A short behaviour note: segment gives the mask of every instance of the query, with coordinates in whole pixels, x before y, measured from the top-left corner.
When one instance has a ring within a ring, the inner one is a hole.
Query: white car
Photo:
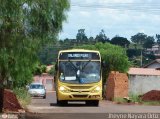
[[[31,96],[42,97],[45,99],[46,97],[46,90],[44,85],[40,83],[31,83],[29,87],[28,92]]]

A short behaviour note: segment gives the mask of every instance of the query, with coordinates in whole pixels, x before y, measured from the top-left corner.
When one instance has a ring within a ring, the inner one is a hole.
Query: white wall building
[[[128,72],[129,76],[129,93],[132,94],[136,94],[140,95],[150,91],[153,90],[160,90],[160,71],[155,69],[141,68],[130,68]]]

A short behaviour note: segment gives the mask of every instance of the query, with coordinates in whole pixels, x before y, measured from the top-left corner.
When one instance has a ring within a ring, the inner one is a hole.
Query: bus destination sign
[[[68,54],[68,58],[75,58],[73,57],[78,58],[82,58],[80,57],[84,58],[88,58],[89,56],[89,54]]]
[[[68,59],[72,59],[79,60],[77,59],[89,60],[87,59],[92,60],[99,60],[100,58],[100,57],[98,53],[84,52],[63,52],[65,53],[61,53],[59,57],[59,59],[64,60]]]

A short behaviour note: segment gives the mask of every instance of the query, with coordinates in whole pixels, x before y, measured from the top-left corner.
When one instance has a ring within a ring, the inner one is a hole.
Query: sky
[[[128,38],[130,41],[130,37],[138,33],[139,32],[144,33],[150,36],[155,36],[156,34],[160,34],[160,0],[72,0],[70,1],[71,5],[70,9],[67,13],[67,21],[63,23],[63,29],[59,36],[60,39],[64,39],[67,38],[72,39],[76,38],[76,35],[78,31],[78,29],[85,29],[86,36],[88,37],[92,36],[95,37],[101,30],[102,28],[105,32],[106,36],[110,38],[110,39],[117,35],[119,36]]]

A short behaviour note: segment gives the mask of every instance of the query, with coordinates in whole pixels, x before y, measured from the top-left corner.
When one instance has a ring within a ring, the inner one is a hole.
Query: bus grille
[[[76,92],[74,93],[79,92],[89,92],[91,91],[85,90],[80,90],[82,91],[76,90],[71,90],[71,92]]]
[[[93,86],[69,86],[69,88],[74,89],[89,89]]]
[[[89,96],[87,95],[73,95],[73,97],[78,98],[85,98]]]

